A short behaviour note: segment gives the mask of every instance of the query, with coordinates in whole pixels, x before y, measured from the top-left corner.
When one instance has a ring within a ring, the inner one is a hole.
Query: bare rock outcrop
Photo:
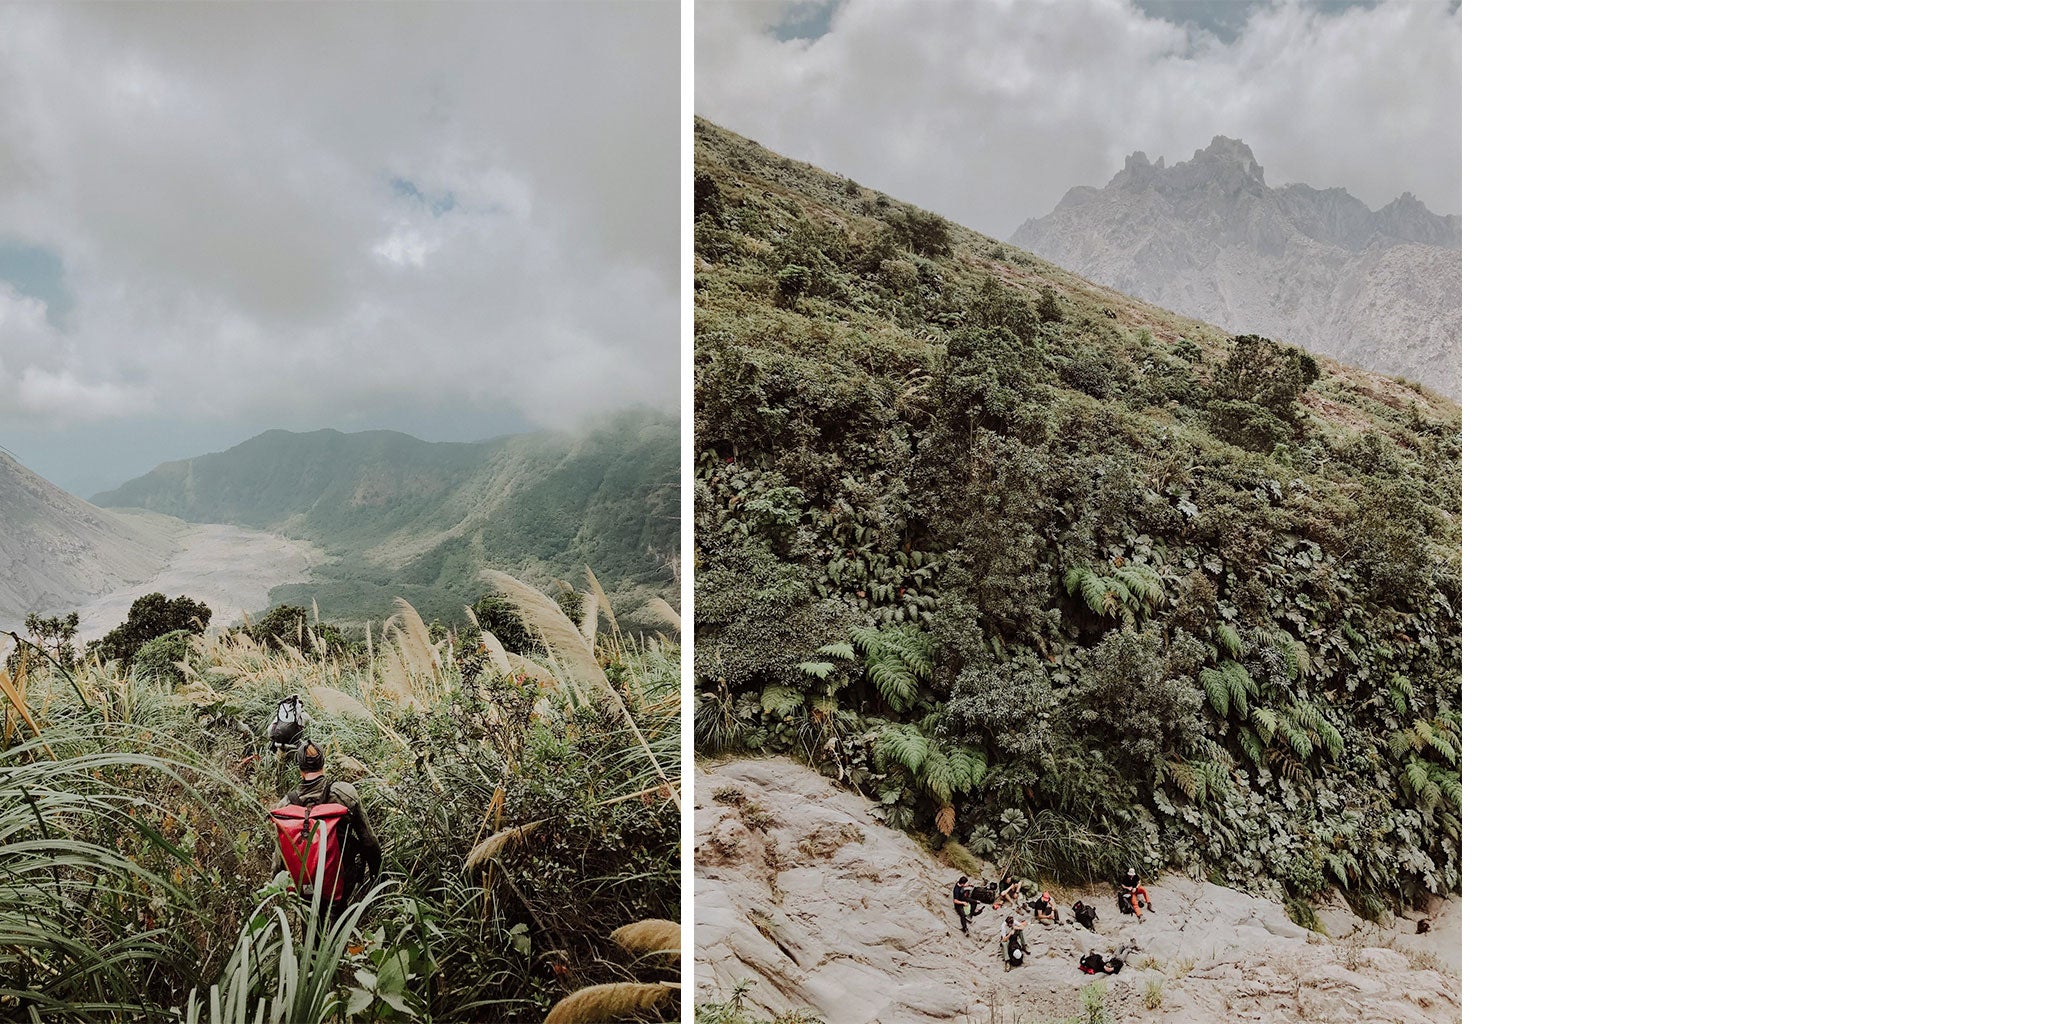
[[[1460,1019],[1460,985],[1456,975],[1419,967],[1411,954],[1356,929],[1348,938],[1331,938],[1300,927],[1275,903],[1191,879],[1166,877],[1149,884],[1156,910],[1141,921],[1118,914],[1110,891],[1051,889],[1063,909],[1081,898],[1103,912],[1093,933],[1072,923],[1029,926],[1030,955],[1021,968],[1005,971],[997,944],[1003,912],[983,913],[963,937],[950,905],[950,885],[959,873],[876,819],[872,802],[795,763],[767,758],[700,767],[696,779],[696,984],[698,1000],[722,998],[740,981],[754,982],[747,994],[771,1012],[810,1006],[829,1024],[923,1024],[934,1021],[991,1021],[1008,1024],[1070,1016],[1082,1008],[1083,988],[1094,981],[1113,1020],[1203,1023],[1237,1022],[1383,1021],[1422,1024]],[[1085,975],[1076,966],[1083,953],[1126,950],[1127,969],[1107,979]]]
[[[1073,187],[1052,212],[1023,224],[1009,240],[1091,280],[1226,329],[1273,337],[1372,371],[1413,379],[1454,400],[1461,394],[1461,219],[1432,213],[1423,202],[1407,192],[1378,211],[1339,188],[1319,189],[1303,184],[1268,187],[1262,168],[1244,142],[1219,136],[1191,159],[1171,166],[1135,152],[1105,187]]]

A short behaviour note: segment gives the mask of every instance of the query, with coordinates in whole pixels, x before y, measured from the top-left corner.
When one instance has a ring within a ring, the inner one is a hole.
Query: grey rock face
[[[1461,984],[1455,975],[1422,968],[1396,939],[1360,936],[1358,922],[1334,913],[1324,922],[1336,939],[1294,925],[1279,904],[1184,877],[1148,882],[1155,910],[1141,921],[1119,914],[1109,888],[1052,889],[1063,924],[1028,923],[1025,965],[1006,971],[998,944],[1004,912],[983,912],[963,936],[950,904],[950,887],[959,872],[876,820],[875,805],[803,766],[776,758],[698,767],[695,790],[695,975],[698,1000],[721,998],[742,980],[753,982],[747,996],[771,1012],[813,1007],[828,1024],[907,1024],[942,1021],[992,1021],[1009,1024],[1065,1018],[1078,1011],[1083,986],[1096,981],[1116,1018],[1202,1024],[1368,1020],[1426,1024],[1460,1019]],[[1088,951],[1109,955],[1133,945],[1122,973],[1105,979],[1080,973],[1077,961]],[[1066,910],[1077,898],[1094,904],[1100,915],[1094,932],[1067,921]],[[1160,1006],[1146,1010],[1147,992],[1156,983]]]
[[[1454,400],[1461,394],[1461,219],[1430,212],[1421,200],[1407,193],[1377,211],[1340,188],[1318,189],[1300,183],[1271,188],[1248,145],[1221,135],[1189,160],[1170,166],[1139,151],[1103,188],[1076,186],[1046,216],[1026,221],[1009,241],[1101,284],[1233,331],[1264,334],[1372,371],[1413,379]]]
[[[169,532],[95,507],[55,486],[0,452],[0,627],[13,628],[30,612],[56,614],[72,610],[90,598],[148,578],[166,564],[178,545]]]

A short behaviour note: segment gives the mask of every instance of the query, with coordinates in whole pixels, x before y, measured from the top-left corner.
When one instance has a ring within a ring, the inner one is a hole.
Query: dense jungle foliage
[[[140,643],[124,655],[100,645],[78,652],[61,630],[9,648],[0,699],[0,1021],[297,1024],[346,1021],[536,1022],[576,998],[676,1011],[680,926],[681,662],[674,609],[654,608],[669,629],[644,635],[621,628],[605,591],[587,574],[585,588],[552,597],[506,576],[453,627],[427,622],[405,604],[379,629],[339,630],[290,605],[222,631],[169,613],[192,603],[156,594],[137,603],[124,627]],[[299,783],[296,765],[269,751],[267,726],[279,700],[298,695],[312,711],[309,735],[327,746],[329,775],[355,785],[384,849],[381,883],[334,928],[310,930],[306,903],[283,883],[267,811]]]
[[[1254,336],[1236,337],[1106,291],[1032,256],[696,121],[696,736],[701,754],[789,753],[879,799],[893,823],[1033,875],[1070,881],[1102,879],[1125,868],[1184,871],[1286,901],[1298,913],[1332,887],[1371,915],[1460,888],[1460,420],[1455,406],[1409,383],[1369,375]]]

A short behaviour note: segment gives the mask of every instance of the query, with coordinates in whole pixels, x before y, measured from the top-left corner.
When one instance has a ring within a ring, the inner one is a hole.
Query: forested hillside
[[[520,435],[477,443],[430,443],[397,432],[271,431],[222,452],[169,463],[94,500],[104,507],[141,507],[196,522],[219,522],[270,530],[317,543],[336,559],[315,569],[314,582],[279,587],[272,600],[302,605],[317,600],[326,619],[383,619],[396,596],[410,601],[427,617],[454,621],[477,592],[477,573],[482,567],[580,581],[586,566],[623,593],[619,608],[639,608],[649,593],[673,599],[677,581],[672,560],[680,548],[680,433],[678,416],[627,411],[584,431]]]
[[[1070,880],[1175,868],[1289,902],[1303,916],[1310,896],[1334,886],[1369,913],[1458,889],[1460,874],[1460,423],[1457,408],[1402,385],[1256,338],[1236,338],[1079,280],[1037,258],[696,121],[696,733],[701,752],[785,751],[881,799],[897,826],[960,844],[1029,875]]]

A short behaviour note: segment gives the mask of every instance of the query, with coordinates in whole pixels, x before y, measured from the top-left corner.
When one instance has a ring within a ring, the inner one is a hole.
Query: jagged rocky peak
[[[1433,213],[1413,192],[1406,192],[1376,211],[1343,188],[1299,183],[1270,187],[1249,144],[1222,134],[1177,165],[1134,151],[1106,187],[1075,186],[1047,215],[1025,221],[1010,240],[1068,269],[1142,299],[1231,330],[1278,338],[1374,371],[1408,377],[1456,400],[1459,394],[1461,218]]]
[[[1194,159],[1190,163],[1212,169],[1227,175],[1232,171],[1262,186],[1264,182],[1263,169],[1258,163],[1250,147],[1240,140],[1220,135],[1214,137],[1209,145],[1196,153]]]
[[[1211,188],[1230,194],[1246,190],[1265,192],[1264,172],[1248,145],[1239,140],[1219,135],[1189,160],[1168,167],[1163,156],[1152,160],[1141,149],[1127,157],[1123,168],[1109,183],[1108,188],[1123,190],[1153,189],[1170,192],[1194,192]]]

